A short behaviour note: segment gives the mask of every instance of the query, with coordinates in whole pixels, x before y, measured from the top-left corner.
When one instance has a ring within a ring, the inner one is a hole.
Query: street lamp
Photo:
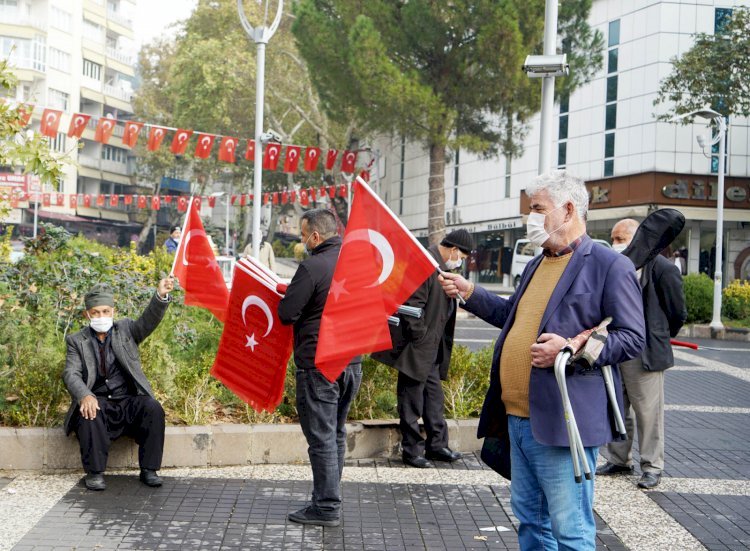
[[[725,167],[725,149],[727,126],[724,116],[709,107],[671,118],[670,122],[677,122],[697,116],[712,121],[716,121],[718,128],[717,136],[711,141],[711,145],[719,143],[717,206],[714,285],[712,320],[710,324],[711,329],[718,331],[725,328],[721,320],[722,288],[723,240],[723,218]],[[698,136],[698,142],[702,149],[706,144],[702,136]]]
[[[238,10],[241,22],[246,32],[254,41],[257,47],[256,88],[255,137],[255,147],[253,201],[253,219],[252,230],[253,256],[259,258],[261,238],[260,224],[261,214],[262,178],[262,142],[261,137],[263,124],[264,102],[265,52],[266,45],[279,26],[283,9],[283,0],[279,0],[276,14],[271,25],[267,27],[270,0],[262,1],[263,7],[262,25],[254,27],[249,23],[244,13],[243,0],[237,0]],[[257,3],[261,5],[261,0]]]

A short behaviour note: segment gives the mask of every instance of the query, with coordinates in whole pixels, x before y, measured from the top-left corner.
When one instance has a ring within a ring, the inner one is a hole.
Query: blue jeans
[[[519,542],[522,550],[595,550],[596,525],[593,512],[594,480],[585,480],[581,483],[575,483],[572,461],[569,448],[543,445],[534,440],[529,419],[510,415],[508,421],[511,450],[511,504],[513,512],[519,521]],[[599,447],[586,447],[586,457],[593,474]]]
[[[345,423],[350,406],[359,389],[362,375],[361,363],[350,364],[334,383],[327,380],[318,369],[296,369],[296,403],[301,427],[308,443],[308,450],[313,476],[313,490],[311,502],[323,516],[336,518],[340,515],[341,502],[340,481],[344,464],[346,433]]]

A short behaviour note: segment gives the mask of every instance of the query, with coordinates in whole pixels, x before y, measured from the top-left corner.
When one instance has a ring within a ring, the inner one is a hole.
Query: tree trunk
[[[444,145],[430,144],[429,159],[430,164],[429,177],[428,239],[430,245],[439,244],[443,238],[445,233],[445,173],[446,149]]]

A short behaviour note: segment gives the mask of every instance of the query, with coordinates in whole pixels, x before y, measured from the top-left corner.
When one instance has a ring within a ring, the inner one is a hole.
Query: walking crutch
[[[587,480],[592,480],[592,473],[585,454],[585,450],[579,433],[572,406],[568,393],[566,379],[566,369],[568,361],[572,355],[573,351],[569,346],[565,346],[556,356],[554,367],[554,371],[560,392],[565,419],[574,471],[575,479],[577,483],[582,483],[581,466],[583,470],[584,476]]]

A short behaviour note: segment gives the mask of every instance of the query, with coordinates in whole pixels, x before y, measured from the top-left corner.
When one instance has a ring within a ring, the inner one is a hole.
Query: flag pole
[[[169,276],[174,278],[174,271],[179,254],[184,245],[184,240],[181,236],[180,243],[177,250],[176,250]],[[193,196],[191,195],[188,205],[188,207],[184,222],[182,227],[183,231],[185,227],[186,227],[192,210]]]

